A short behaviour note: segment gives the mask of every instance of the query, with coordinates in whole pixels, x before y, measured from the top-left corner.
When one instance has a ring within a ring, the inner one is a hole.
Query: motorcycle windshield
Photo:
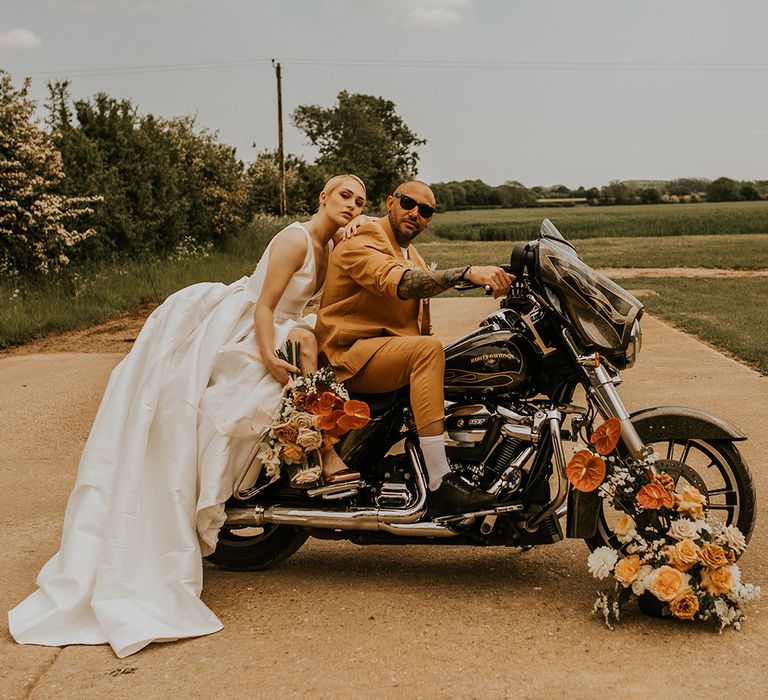
[[[643,306],[639,300],[604,275],[592,269],[582,261],[569,243],[563,239],[550,223],[560,240],[556,236],[545,234],[543,226],[538,246],[538,257],[540,280],[559,298],[566,310],[568,316],[585,341],[606,353],[622,351],[627,347],[633,322],[642,314]]]

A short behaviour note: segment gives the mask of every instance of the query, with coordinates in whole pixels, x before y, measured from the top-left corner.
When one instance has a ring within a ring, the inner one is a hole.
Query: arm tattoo
[[[422,299],[432,297],[441,293],[456,284],[465,268],[459,267],[446,270],[420,270],[410,269],[404,273],[398,286],[398,296],[402,299]]]

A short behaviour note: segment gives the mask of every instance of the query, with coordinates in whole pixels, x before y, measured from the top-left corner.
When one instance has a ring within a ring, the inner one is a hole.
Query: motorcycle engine
[[[524,474],[523,467],[528,456],[532,453],[530,436],[531,432],[529,411],[519,406],[516,411],[505,411],[505,417],[485,403],[456,403],[446,408],[445,426],[448,434],[447,453],[453,469],[480,487],[493,493],[513,493],[521,487]]]

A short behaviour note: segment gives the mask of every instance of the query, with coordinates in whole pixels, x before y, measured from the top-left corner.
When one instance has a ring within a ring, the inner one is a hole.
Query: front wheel
[[[215,552],[205,559],[224,569],[240,571],[255,571],[268,568],[286,559],[298,550],[308,538],[308,534],[304,529],[287,525],[266,525],[257,527],[222,528],[219,533],[218,543]]]
[[[710,517],[725,525],[736,525],[748,542],[753,531],[756,514],[756,498],[752,475],[738,450],[730,440],[680,439],[659,439],[651,430],[640,436],[660,457],[671,462],[665,469],[678,483],[687,483],[696,488],[707,498]],[[600,498],[600,510],[596,533],[585,541],[592,550],[605,545],[619,550],[621,546],[614,532],[614,526],[623,513],[612,508],[606,500]]]

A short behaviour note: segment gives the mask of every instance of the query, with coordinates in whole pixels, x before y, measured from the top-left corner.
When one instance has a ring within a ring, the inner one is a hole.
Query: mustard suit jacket
[[[409,248],[410,266],[397,242],[387,216],[363,225],[354,237],[340,243],[330,256],[325,285],[315,330],[321,351],[335,370],[340,382],[357,373],[378,349],[394,336],[420,336],[420,299],[400,299],[397,294],[397,288],[405,271],[412,268],[426,269],[425,263],[412,244]]]

